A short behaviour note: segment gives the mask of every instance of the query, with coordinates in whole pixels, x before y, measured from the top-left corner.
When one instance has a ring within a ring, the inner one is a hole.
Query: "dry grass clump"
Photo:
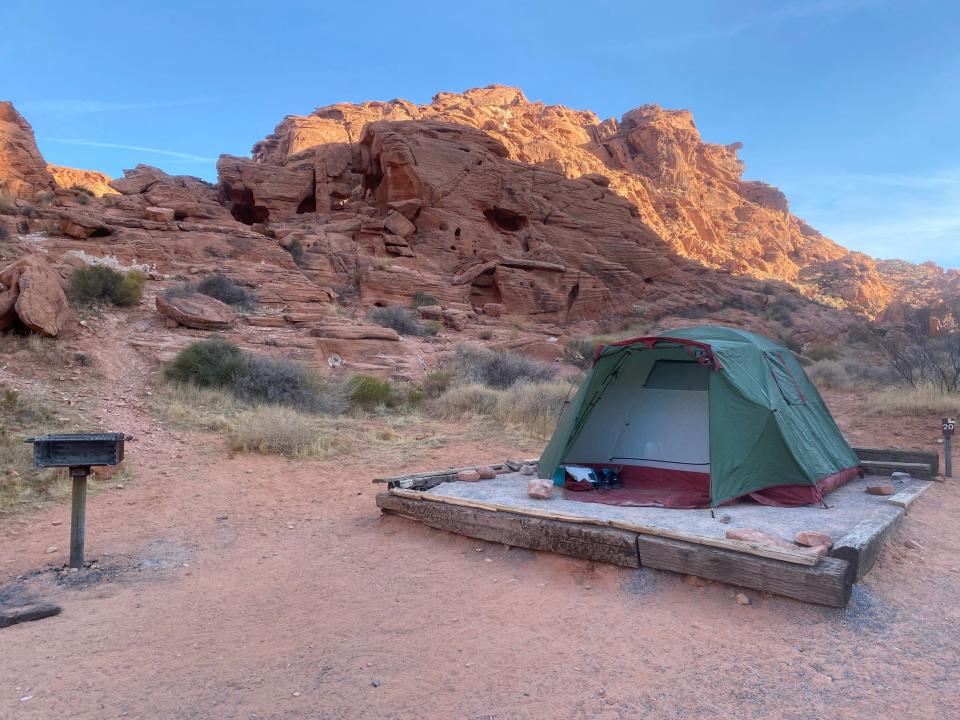
[[[69,484],[64,474],[52,469],[37,469],[33,467],[33,446],[24,442],[25,438],[48,429],[42,426],[52,421],[52,412],[40,397],[26,396],[11,389],[5,389],[0,392],[0,512],[7,512],[21,505],[57,499],[69,493]]]
[[[459,378],[468,383],[476,383],[493,388],[504,389],[523,381],[533,382],[553,380],[555,369],[545,363],[529,358],[518,353],[501,350],[493,350],[482,346],[465,344],[456,346],[451,368]]]
[[[960,414],[960,395],[948,392],[931,385],[915,388],[891,388],[872,393],[867,399],[865,407],[868,415],[895,415],[922,416],[926,415],[955,416]]]
[[[233,450],[266,454],[277,454],[293,458],[329,456],[349,448],[341,443],[336,436],[332,437],[320,427],[315,417],[282,406],[265,406],[241,414],[228,436]]]
[[[479,418],[490,418],[504,426],[538,438],[548,438],[553,432],[572,389],[572,385],[565,381],[523,381],[503,390],[475,383],[451,387],[432,403],[432,409],[438,416],[448,419]]]

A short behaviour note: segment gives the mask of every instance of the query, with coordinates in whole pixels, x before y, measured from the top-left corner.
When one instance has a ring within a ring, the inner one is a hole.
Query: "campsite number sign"
[[[943,435],[947,437],[953,436],[955,430],[956,422],[954,418],[942,418],[941,422]]]

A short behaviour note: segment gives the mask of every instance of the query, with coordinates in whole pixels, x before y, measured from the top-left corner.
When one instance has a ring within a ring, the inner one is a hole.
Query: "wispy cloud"
[[[789,184],[789,194],[798,200],[793,210],[827,235],[843,245],[880,258],[900,258],[918,262],[932,260],[948,267],[960,267],[960,168],[945,168],[923,173],[846,173],[797,179]]]
[[[58,117],[102,113],[164,109],[196,105],[212,102],[215,98],[207,97],[149,101],[109,101],[94,99],[67,99],[43,101],[26,102],[18,104],[20,110],[27,114],[50,113]]]
[[[216,158],[208,157],[179,151],[135,145],[112,143],[80,138],[70,138],[40,137],[40,142],[52,142],[91,147],[127,150],[165,156],[198,163],[216,162]]]
[[[713,40],[728,40],[755,29],[772,30],[794,21],[840,16],[873,6],[884,4],[889,0],[809,0],[802,2],[793,2],[774,9],[757,12],[727,22],[714,24],[680,33],[663,35],[645,43],[659,49],[678,49]]]

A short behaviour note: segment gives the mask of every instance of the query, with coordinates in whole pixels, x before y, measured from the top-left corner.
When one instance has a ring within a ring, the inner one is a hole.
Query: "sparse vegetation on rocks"
[[[71,275],[69,293],[71,299],[78,304],[108,303],[123,307],[137,305],[142,299],[146,276],[138,270],[119,272],[103,265],[95,265],[75,268]]]
[[[567,381],[521,381],[510,387],[499,389],[476,383],[452,386],[433,403],[434,412],[440,417],[451,420],[478,417],[490,418],[503,425],[538,438],[548,438],[555,428],[565,403],[574,387]]]
[[[402,335],[421,337],[433,336],[437,334],[437,328],[433,325],[421,322],[410,309],[399,306],[389,306],[385,307],[375,307],[370,311],[370,320],[381,326],[391,328]]]
[[[414,307],[439,305],[440,301],[434,296],[417,291],[413,297],[413,303]]]
[[[202,294],[239,309],[248,311],[254,309],[259,301],[255,292],[236,283],[223,275],[214,274],[206,277],[198,282],[183,282],[172,285],[164,291],[164,297],[168,299],[191,296],[197,294]]]

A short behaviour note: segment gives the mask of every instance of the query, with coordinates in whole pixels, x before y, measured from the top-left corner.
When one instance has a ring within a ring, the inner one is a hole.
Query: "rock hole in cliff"
[[[89,237],[91,238],[106,237],[111,235],[113,233],[109,230],[101,227],[96,229]]]
[[[461,234],[461,228],[457,227],[454,232],[455,237],[459,238]]]
[[[303,199],[298,205],[296,212],[297,214],[316,213],[316,195],[312,193]]]
[[[643,280],[644,284],[653,284],[654,280],[650,277],[645,277]]]
[[[578,282],[577,284],[573,285],[568,293],[567,300],[567,313],[569,314],[573,305],[579,295],[580,287]]]
[[[504,232],[516,232],[526,226],[528,221],[526,217],[514,211],[497,207],[484,211],[484,215],[490,224],[496,228]]]
[[[469,297],[471,304],[477,307],[479,307],[487,303],[502,303],[502,296],[495,275],[495,268],[477,276],[472,282]]]
[[[256,205],[252,191],[246,188],[241,189],[231,188],[229,192],[229,196],[231,203],[230,211],[235,220],[245,224],[250,225],[258,222],[263,223],[269,221],[269,213],[268,209],[262,206]]]

